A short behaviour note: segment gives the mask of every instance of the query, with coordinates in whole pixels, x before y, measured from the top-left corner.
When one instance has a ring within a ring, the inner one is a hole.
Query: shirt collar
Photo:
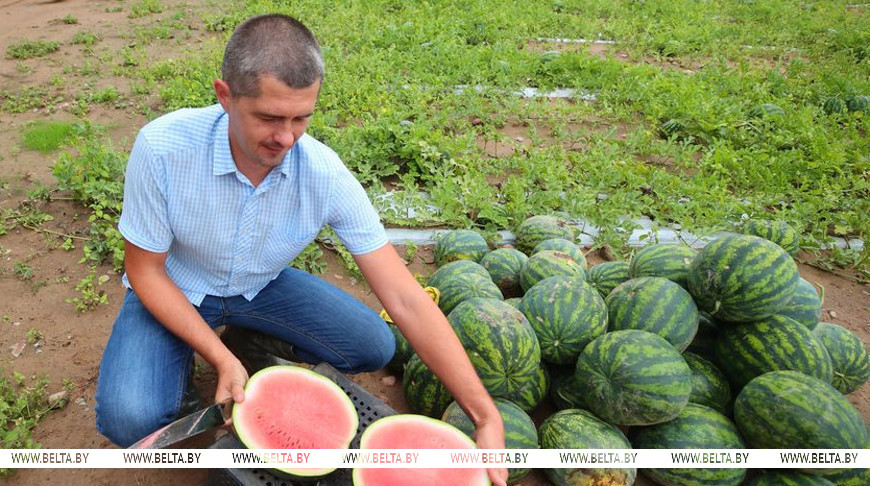
[[[218,176],[236,172],[237,168],[233,159],[230,147],[228,129],[228,115],[224,112],[219,118],[215,128],[215,136],[213,162],[213,175]],[[293,160],[297,157],[297,149],[299,145],[298,141],[291,150],[285,155],[284,159],[278,169],[285,177],[291,176],[291,168],[293,164]]]

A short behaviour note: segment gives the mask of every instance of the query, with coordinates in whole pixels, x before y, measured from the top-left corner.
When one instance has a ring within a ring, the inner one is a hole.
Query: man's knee
[[[356,372],[373,371],[380,369],[386,366],[392,358],[395,352],[396,347],[395,338],[385,322],[379,318],[375,325],[377,330],[372,332],[368,342],[363,341],[364,345],[355,363],[352,363],[352,367]]]
[[[125,399],[121,397],[102,397],[98,394],[95,410],[98,431],[115,444],[121,447],[127,447],[161,427],[171,422],[177,413],[160,404],[151,403],[147,400],[139,400],[131,398]]]

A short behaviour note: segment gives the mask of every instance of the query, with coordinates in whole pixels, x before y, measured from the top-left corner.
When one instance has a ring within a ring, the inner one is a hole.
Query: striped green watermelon
[[[692,371],[693,376],[692,385],[692,392],[689,402],[709,407],[722,414],[729,415],[731,410],[731,389],[726,377],[713,363],[691,352],[684,352],[683,357]]]
[[[675,282],[685,288],[687,287],[686,281],[689,267],[697,252],[687,245],[679,244],[654,244],[645,247],[636,253],[631,260],[629,270],[630,278],[636,278],[645,276],[666,278]]]
[[[732,234],[717,239],[711,242],[698,254],[690,267],[688,279],[688,287],[699,308],[720,321],[735,322],[747,322],[757,320],[774,314],[786,305],[791,298],[800,278],[795,262],[780,246],[757,236]]]
[[[503,301],[513,307],[518,308],[520,303],[523,299],[519,297],[516,297],[512,298],[508,298]]]
[[[825,475],[825,478],[831,481],[837,486],[867,486],[870,482],[870,468],[852,468]]]
[[[398,328],[394,325],[390,324],[388,326],[395,338],[396,346],[394,354],[386,368],[393,373],[401,373],[404,369],[405,365],[411,358],[414,354],[414,352],[407,340]]]
[[[828,97],[824,102],[822,106],[824,112],[828,115],[832,115],[844,113],[846,110],[846,106],[845,102],[841,99],[837,97]]]
[[[853,96],[845,100],[846,107],[849,112],[858,112],[856,111],[867,112],[870,108],[870,96],[864,95],[860,95],[856,96]]]
[[[541,348],[542,359],[551,363],[563,365],[574,364],[579,354],[590,341],[605,332],[607,328],[607,307],[597,291],[584,281],[575,277],[551,277],[538,283],[528,290],[518,308],[526,317],[534,330]]]
[[[583,402],[583,394],[578,385],[574,380],[575,367],[573,365],[569,366],[561,366],[550,364],[544,364],[551,378],[551,383],[548,392],[548,396],[551,403],[557,410],[561,410],[569,408],[587,408]]]
[[[816,290],[812,283],[800,277],[798,285],[793,294],[792,299],[776,314],[788,317],[802,324],[812,330],[818,325],[822,310],[822,298]]]
[[[608,318],[608,331],[636,329],[652,332],[664,338],[679,351],[686,349],[692,341],[698,329],[699,316],[697,307],[691,296],[683,287],[668,279],[659,277],[639,277],[627,281],[614,288],[605,300]]]
[[[546,370],[543,366],[539,366],[531,375],[528,380],[524,380],[517,390],[512,393],[510,400],[519,406],[528,413],[531,413],[544,399],[547,395],[549,388],[549,376]]]
[[[533,255],[541,251],[549,250],[553,250],[566,253],[577,263],[585,269],[588,269],[588,264],[584,254],[580,246],[564,238],[550,238],[552,239],[545,240],[536,245],[532,250],[530,255]]]
[[[827,350],[832,362],[833,372],[832,385],[842,393],[847,394],[859,389],[870,377],[870,354],[859,337],[852,332],[836,324],[822,322],[814,329],[813,333],[821,342]]]
[[[786,116],[784,110],[778,105],[770,103],[767,103],[757,106],[750,110],[749,116],[755,118],[778,118]]]
[[[786,222],[781,220],[750,219],[745,221],[741,230],[743,234],[751,235],[761,237],[778,245],[788,252],[792,256],[796,255],[800,247],[800,235],[797,230]]]
[[[458,304],[466,300],[474,298],[489,298],[501,300],[503,299],[501,292],[497,286],[492,281],[488,275],[484,277],[475,273],[456,275],[445,281],[438,288],[440,292],[440,296],[438,304],[445,315],[450,313]]]
[[[422,361],[416,354],[406,364],[402,381],[403,389],[407,404],[413,412],[436,418],[440,417],[453,398],[449,391],[435,375]]]
[[[739,388],[754,378],[767,372],[777,370],[791,370],[803,372],[828,383],[832,382],[833,372],[831,360],[821,341],[807,328],[794,320],[781,316],[774,315],[757,322],[726,326],[721,329],[715,349],[719,365],[729,380]]]
[[[436,242],[434,252],[434,257],[436,265],[441,266],[452,261],[463,260],[469,260],[477,262],[490,250],[485,239],[477,232],[470,230],[454,230],[440,235]]]
[[[473,273],[478,274],[483,277],[489,278],[490,276],[488,272],[484,267],[477,263],[469,260],[458,260],[446,264],[440,267],[429,277],[427,285],[440,289],[444,286],[445,282],[451,279],[455,276]]]
[[[734,403],[734,419],[747,444],[754,448],[773,449],[861,449],[867,445],[870,435],[861,415],[841,393],[827,383],[799,372],[786,370],[769,372],[750,381],[739,393]],[[816,470],[828,474],[837,472],[833,470]]]
[[[614,426],[601,420],[588,411],[580,409],[566,409],[550,415],[539,427],[538,432],[541,449],[575,449],[579,450],[600,449],[631,449],[631,445],[621,431]],[[593,468],[583,466],[576,468],[548,468],[544,470],[546,477],[556,486],[600,485],[617,486],[630,486],[634,483],[637,472],[635,468]]]
[[[544,279],[556,276],[576,276],[585,280],[585,271],[582,266],[574,261],[568,254],[552,250],[545,250],[531,256],[522,269],[520,275],[520,283],[523,290],[527,291],[534,285]]]
[[[504,425],[505,445],[507,449],[539,449],[537,430],[534,423],[527,413],[514,403],[497,397],[494,401],[500,413]],[[473,422],[456,402],[452,402],[447,408],[441,420],[452,425],[473,438],[476,428]],[[515,484],[529,474],[530,468],[509,468],[508,484]]]
[[[685,125],[677,119],[669,119],[660,124],[659,131],[662,137],[669,139],[678,135],[685,129]]]
[[[486,269],[493,282],[498,286],[504,296],[521,296],[523,292],[520,282],[520,273],[524,265],[528,261],[528,256],[518,250],[511,248],[499,248],[488,253],[480,260],[480,264]]]
[[[645,427],[632,428],[630,438],[632,446],[637,449],[744,449],[745,445],[736,427],[726,416],[711,408],[693,403],[689,403],[674,420]],[[741,484],[746,474],[746,468],[645,468],[640,471],[661,486],[737,486]]]
[[[650,332],[638,330],[622,330],[607,333],[595,339],[581,352],[576,365],[575,380],[585,394],[585,401],[591,411],[609,423],[619,425],[645,425],[659,423],[675,418],[689,401],[692,389],[692,372],[679,352],[663,338]]]
[[[516,244],[517,249],[529,255],[534,247],[542,241],[554,238],[563,238],[572,241],[575,239],[575,230],[563,220],[555,216],[541,215],[537,215],[529,218],[522,222],[515,230]]]
[[[718,327],[714,320],[705,312],[699,310],[699,322],[698,331],[686,351],[694,353],[708,360],[715,364],[717,360],[715,356],[715,343],[718,339]]]
[[[747,482],[745,486],[836,486],[834,483],[823,477],[816,475],[807,474],[795,471],[789,471],[769,470]]]
[[[525,388],[539,379],[540,363],[540,348],[532,328],[522,312],[499,300],[478,298],[462,302],[448,315],[448,319],[465,349],[484,385],[493,397],[500,397],[515,401],[515,395]]]
[[[587,273],[587,280],[593,287],[597,289],[602,296],[606,298],[609,293],[618,285],[626,281],[630,278],[629,273],[629,262],[615,262],[604,262],[590,268]]]

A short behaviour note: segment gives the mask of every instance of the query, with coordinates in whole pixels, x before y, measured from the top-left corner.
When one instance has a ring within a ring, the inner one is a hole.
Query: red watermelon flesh
[[[273,366],[261,370],[251,376],[245,387],[245,401],[234,406],[232,415],[234,428],[241,442],[249,449],[305,449],[348,448],[358,429],[358,415],[352,402],[345,392],[332,380],[313,371],[295,366]],[[299,477],[317,477],[333,472],[333,468],[281,468],[280,472]]]
[[[402,414],[381,418],[369,425],[363,433],[360,442],[360,449],[475,449],[476,445],[469,437],[456,428],[442,421],[421,415],[409,414]],[[441,468],[426,469],[422,468],[356,468],[353,473],[353,486],[448,486],[452,485],[473,486],[490,486],[486,470],[482,468],[459,468],[455,469]]]

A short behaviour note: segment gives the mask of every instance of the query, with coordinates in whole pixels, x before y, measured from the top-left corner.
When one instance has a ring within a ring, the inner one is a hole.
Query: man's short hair
[[[244,96],[255,97],[259,95],[259,79],[264,76],[272,76],[292,88],[299,89],[311,86],[318,81],[322,81],[324,74],[324,64],[319,46],[313,34],[301,22],[288,16],[280,14],[268,14],[250,18],[238,26],[228,42],[221,67],[223,79],[228,85],[233,96]]]

